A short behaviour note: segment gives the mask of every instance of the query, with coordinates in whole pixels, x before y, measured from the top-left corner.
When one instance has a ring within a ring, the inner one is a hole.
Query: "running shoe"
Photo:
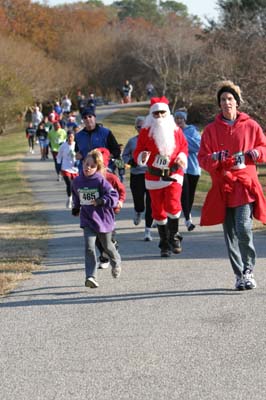
[[[236,276],[235,289],[240,291],[245,289],[245,282],[243,277]]]
[[[120,276],[121,272],[121,266],[114,266],[116,267],[112,267],[111,273],[112,273],[113,278],[118,278]]]
[[[108,258],[101,256],[99,258],[99,264],[98,268],[101,269],[107,269],[109,267],[110,263]]]
[[[136,225],[136,226],[140,224],[141,220],[141,213],[139,212],[135,212],[135,215],[133,221],[134,225]]]
[[[255,282],[254,276],[251,270],[247,269],[244,272],[244,281],[245,289],[249,290],[254,289],[257,287],[256,280]]]
[[[68,198],[66,202],[66,208],[71,209],[72,207],[72,197],[71,196],[69,197]]]
[[[152,241],[151,230],[150,228],[145,228],[144,241]]]
[[[195,229],[195,225],[192,223],[192,220],[186,220],[185,223],[186,226],[188,231],[192,231]]]
[[[91,277],[87,278],[85,282],[85,286],[91,288],[98,288],[99,286],[99,285],[95,278],[94,277]]]

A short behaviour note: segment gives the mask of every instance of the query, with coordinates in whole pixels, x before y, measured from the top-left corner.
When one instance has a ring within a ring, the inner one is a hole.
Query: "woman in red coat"
[[[263,192],[256,171],[256,162],[266,162],[266,138],[260,126],[246,114],[237,110],[242,100],[240,88],[231,81],[223,81],[218,88],[217,98],[221,113],[204,130],[198,157],[200,166],[211,174],[212,186],[207,196],[202,210],[201,225],[223,224],[224,235],[229,257],[236,279],[235,288],[239,290],[256,288],[256,284],[253,273],[256,257],[252,229],[252,216],[266,224],[266,204]]]

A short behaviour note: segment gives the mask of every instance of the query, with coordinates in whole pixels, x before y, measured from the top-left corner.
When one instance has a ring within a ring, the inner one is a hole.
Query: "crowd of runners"
[[[44,116],[39,103],[34,106],[26,130],[30,153],[34,153],[36,144],[40,147],[41,162],[45,162],[49,157],[53,157],[56,180],[66,183],[66,207],[72,210],[72,215],[80,217],[80,225],[84,232],[85,254],[85,287],[98,288],[97,269],[111,267],[113,277],[118,278],[121,272],[121,261],[115,231],[115,217],[120,211],[126,198],[125,169],[129,167],[129,186],[132,193],[134,207],[133,224],[139,226],[143,213],[145,220],[144,241],[153,241],[152,227],[156,227],[159,235],[160,256],[166,258],[182,252],[182,236],[179,231],[179,221],[183,211],[186,229],[191,233],[196,227],[192,219],[193,202],[202,167],[211,175],[212,185],[202,209],[200,225],[222,224],[229,258],[235,277],[235,289],[240,290],[257,288],[254,273],[256,254],[253,241],[252,226],[253,215],[259,220],[266,224],[266,201],[256,173],[256,163],[266,161],[266,139],[261,127],[246,114],[238,110],[242,101],[240,88],[231,81],[223,81],[217,91],[217,100],[220,111],[213,122],[207,125],[202,135],[194,125],[187,124],[188,116],[186,109],[179,109],[172,115],[166,97],[151,97],[148,116],[138,116],[135,121],[136,134],[124,146],[118,143],[112,131],[97,122],[95,98],[92,92],[87,99],[79,92],[77,101],[78,111],[73,112],[70,98],[66,95],[59,101],[55,101],[49,113]]]

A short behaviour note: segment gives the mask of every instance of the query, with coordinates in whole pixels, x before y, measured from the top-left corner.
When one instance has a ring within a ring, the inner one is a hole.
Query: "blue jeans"
[[[245,205],[233,208],[227,208],[225,220],[223,224],[224,235],[228,253],[232,268],[236,276],[242,277],[245,269],[249,269],[252,271],[255,265],[256,255],[255,249],[253,241],[252,222],[253,203],[245,204]]]
[[[112,267],[120,266],[121,262],[121,258],[112,241],[112,232],[104,233],[97,233],[89,228],[90,227],[85,227],[84,230],[85,255],[85,272],[86,278],[92,277],[97,278],[97,266],[98,268],[95,242],[97,236],[101,243],[105,253],[108,255],[110,263]]]

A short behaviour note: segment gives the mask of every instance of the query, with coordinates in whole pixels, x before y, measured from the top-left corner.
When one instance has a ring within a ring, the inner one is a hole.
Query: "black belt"
[[[170,173],[176,172],[179,168],[179,166],[175,164],[169,168],[159,169],[152,167],[148,167],[148,172],[152,175],[161,177],[163,181],[178,181],[170,176]]]

